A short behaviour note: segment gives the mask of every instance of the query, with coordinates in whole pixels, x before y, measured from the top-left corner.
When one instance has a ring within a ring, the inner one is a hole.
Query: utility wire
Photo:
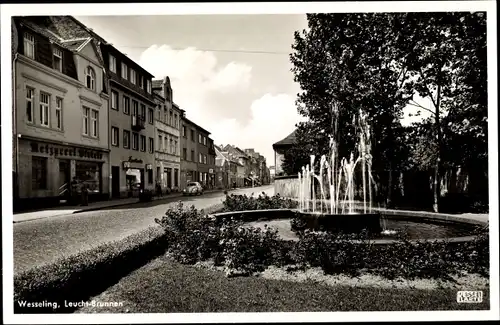
[[[291,54],[286,52],[270,51],[263,51],[241,50],[234,50],[220,49],[198,48],[194,48],[195,50],[200,51],[222,52],[237,53],[261,54],[283,55],[288,55]],[[121,45],[112,45],[118,48],[133,48],[146,49],[150,47],[151,46],[141,46]],[[185,50],[189,48],[175,47],[170,47],[170,49],[175,50]]]

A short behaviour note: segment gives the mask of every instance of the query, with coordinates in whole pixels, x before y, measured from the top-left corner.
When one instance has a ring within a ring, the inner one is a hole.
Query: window
[[[206,147],[207,144],[206,141],[207,139],[204,135],[203,139],[203,143]]]
[[[24,55],[32,59],[34,59],[35,50],[34,49],[35,45],[34,36],[30,34],[26,33],[24,35]]]
[[[170,139],[170,148],[169,152],[170,154],[174,154],[175,152],[174,144],[174,140],[172,139]]]
[[[141,135],[140,138],[140,148],[141,146],[140,150],[144,152],[146,151],[146,137],[143,135]]]
[[[123,147],[127,149],[130,149],[130,131],[124,130],[123,133]]]
[[[44,93],[40,93],[40,124],[44,126],[49,126],[49,122],[50,102],[50,95]]]
[[[55,112],[56,116],[56,128],[60,130],[62,129],[62,116],[63,100],[62,98],[56,97],[56,108]]]
[[[194,150],[191,150],[191,161],[193,161],[194,163],[195,159],[195,154]]]
[[[116,127],[111,127],[111,144],[114,146],[119,146],[119,129]]]
[[[42,157],[32,156],[32,190],[43,190],[47,189],[47,164],[48,158]]]
[[[195,139],[195,133],[193,129],[191,129],[191,139],[194,143]]]
[[[109,56],[109,70],[114,73],[116,73],[116,58],[114,56],[110,55]]]
[[[160,135],[158,135],[158,151],[162,151],[162,136]]]
[[[121,66],[121,77],[124,79],[128,79],[128,68],[126,64],[124,63],[122,63]]]
[[[115,110],[118,110],[118,93],[115,91],[111,91],[111,108]]]
[[[152,89],[151,91],[152,87],[151,80],[147,80],[147,92],[150,93],[151,93]]]
[[[87,88],[93,90],[95,90],[95,72],[92,67],[88,66],[85,71],[86,85]]]
[[[125,96],[123,96],[123,111],[126,115],[130,115],[130,98]]]
[[[202,163],[203,162],[202,158],[202,154],[200,152],[199,154],[199,161],[197,162]]]
[[[139,137],[137,133],[132,133],[132,149],[134,150],[138,150],[139,141]]]
[[[146,108],[144,104],[141,104],[141,117],[144,121],[145,120],[146,114]]]
[[[178,128],[177,114],[174,114],[174,127],[177,128]]]
[[[53,68],[59,71],[60,72],[62,72],[62,50],[58,48],[54,48],[53,51]]]
[[[206,164],[207,164],[207,156],[205,155],[204,154],[203,161],[204,159],[203,163]]]
[[[154,151],[154,139],[150,137],[149,140],[149,153],[153,153]]]
[[[174,142],[174,153],[173,151],[174,155],[177,155],[177,147],[178,143],[175,139]]]
[[[171,110],[169,113],[169,122],[168,124],[172,126],[174,125],[173,114],[173,113]]]
[[[139,82],[139,87],[142,89],[144,89],[144,77],[141,75],[138,76]]]
[[[202,143],[202,136],[203,135],[199,134],[198,139],[199,143]]]
[[[97,110],[91,110],[91,136],[97,138],[98,136],[98,118],[99,114]]]
[[[90,109],[86,107],[83,107],[83,134],[85,135],[89,135],[89,113]]]
[[[185,148],[183,148],[183,160],[185,160],[186,162],[187,158],[187,149]]]
[[[130,70],[130,81],[134,84],[136,84],[137,80],[136,79],[136,74],[135,70],[131,69]]]
[[[34,97],[34,89],[30,88],[26,88],[26,117],[28,122],[33,123],[34,117],[33,99]]]
[[[132,111],[133,116],[138,116],[138,102],[136,100],[132,100],[133,108],[133,113]]]
[[[184,126],[182,126],[182,134],[184,138],[188,137],[186,135],[186,127]]]
[[[148,115],[149,123],[152,124],[153,124],[154,116],[154,112],[152,108],[148,108]]]

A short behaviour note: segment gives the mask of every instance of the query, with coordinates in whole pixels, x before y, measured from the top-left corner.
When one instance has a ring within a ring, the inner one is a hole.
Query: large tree
[[[309,119],[300,125],[301,132],[291,158],[307,157],[307,153],[299,154],[300,150],[322,154],[329,154],[329,136],[333,135],[336,140],[336,151],[345,158],[354,150],[357,137],[353,122],[361,110],[368,115],[368,121],[372,127],[372,142],[373,168],[377,171],[388,170],[387,195],[390,201],[392,183],[392,171],[408,167],[408,154],[420,168],[434,168],[434,210],[439,211],[440,183],[442,166],[479,164],[483,166],[487,162],[486,75],[486,17],[484,13],[454,12],[450,13],[346,14],[307,14],[308,30],[296,32],[291,57],[296,82],[300,84],[302,91],[298,96],[297,104],[299,112]],[[414,125],[415,146],[408,144],[399,122],[403,108],[407,103],[431,112],[431,118]],[[416,94],[431,101],[433,107],[428,107],[413,100]],[[457,150],[461,143],[465,150]]]
[[[398,160],[396,147],[398,139],[393,130],[399,127],[399,119],[406,102],[405,81],[409,76],[407,69],[397,61],[399,53],[393,46],[396,32],[395,24],[399,21],[397,15],[361,13],[357,14],[307,14],[309,30],[295,33],[295,42],[292,46],[294,51],[291,55],[295,80],[300,84],[302,91],[298,96],[297,105],[300,114],[307,117],[308,121],[298,126],[303,131],[297,140],[297,147],[291,158],[300,156],[296,153],[302,148],[314,148],[315,154],[330,154],[329,135],[335,138],[335,151],[342,157],[347,157],[356,150],[357,135],[358,131],[355,127],[360,111],[367,115],[367,122],[371,125],[373,165],[374,170],[381,172],[385,170],[391,171],[395,169],[394,162]]]

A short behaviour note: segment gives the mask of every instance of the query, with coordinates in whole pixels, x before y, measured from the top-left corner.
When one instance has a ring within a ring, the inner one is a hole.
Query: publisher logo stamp
[[[457,302],[460,303],[482,303],[483,299],[483,292],[481,291],[458,291],[457,294]]]

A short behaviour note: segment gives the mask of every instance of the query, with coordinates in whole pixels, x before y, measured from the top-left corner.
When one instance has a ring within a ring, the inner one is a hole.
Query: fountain
[[[358,151],[360,156],[355,159],[354,153],[351,153],[348,161],[345,157],[341,159],[336,151],[336,141],[334,137],[330,136],[330,156],[322,155],[318,165],[319,174],[315,170],[315,155],[310,155],[310,164],[306,165],[298,174],[299,190],[299,204],[298,215],[306,223],[306,227],[312,229],[320,229],[339,230],[349,232],[356,232],[366,229],[371,232],[389,232],[379,214],[372,211],[372,187],[375,183],[371,172],[370,135],[370,128],[366,120],[366,116],[360,109],[356,127],[359,131]],[[355,199],[355,171],[357,166],[361,166],[362,184],[362,210],[357,205]],[[316,185],[319,185],[321,199],[319,201],[316,194]],[[325,193],[325,185],[329,193],[329,199],[327,200]],[[325,171],[327,183],[325,184]],[[336,167],[339,161],[339,168]]]
[[[371,137],[370,128],[365,115],[361,110],[353,121],[358,139],[356,148],[347,157],[340,157],[335,137],[336,120],[337,113],[334,108],[332,112],[332,123],[333,131],[329,143],[329,153],[318,158],[311,154],[309,163],[302,167],[297,176],[298,193],[297,208],[290,208],[223,212],[214,215],[217,219],[236,218],[248,226],[261,227],[276,227],[282,237],[288,240],[298,240],[299,234],[305,229],[351,233],[358,233],[367,229],[371,241],[376,244],[387,245],[395,243],[398,236],[403,233],[413,240],[466,242],[475,239],[474,230],[478,225],[485,226],[483,221],[421,211],[382,210],[378,207],[373,207],[374,194],[378,191],[372,172]],[[356,196],[357,185],[360,187]]]

